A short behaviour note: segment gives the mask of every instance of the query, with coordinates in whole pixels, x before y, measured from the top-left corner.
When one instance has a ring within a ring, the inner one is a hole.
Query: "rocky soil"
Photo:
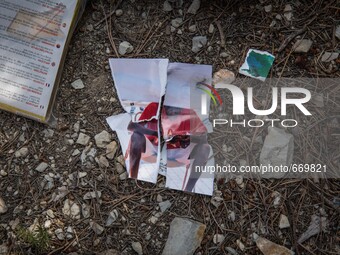
[[[56,127],[51,127],[2,111],[0,117],[0,254],[160,254],[171,245],[168,235],[187,241],[188,254],[273,254],[274,249],[286,254],[340,254],[339,207],[340,179],[292,179],[260,180],[236,178],[231,180],[219,179],[216,183],[213,198],[165,189],[165,180],[160,176],[157,185],[127,179],[123,159],[117,136],[106,124],[106,117],[122,112],[107,62],[109,57],[150,58],[168,58],[172,61],[213,65],[214,71],[224,68],[232,70],[239,79],[238,71],[248,49],[253,48],[270,52],[276,57],[270,76],[279,77],[339,78],[339,3],[335,1],[207,1],[95,0],[89,2],[71,41],[56,102],[55,113],[58,119]],[[295,157],[304,162],[322,161],[332,169],[340,170],[340,152],[340,87],[332,85],[313,88],[319,99],[313,107],[315,117],[310,125],[316,128],[311,131],[289,130],[295,138]],[[218,141],[220,132],[213,133],[210,138],[216,146],[217,157],[239,165],[253,163],[264,145],[260,138],[252,145],[257,136],[250,132],[232,129],[223,146]],[[40,239],[30,237],[30,233],[40,233]],[[199,242],[189,237],[198,233]],[[267,134],[267,128],[260,135],[263,139]],[[189,232],[180,228],[189,225]]]

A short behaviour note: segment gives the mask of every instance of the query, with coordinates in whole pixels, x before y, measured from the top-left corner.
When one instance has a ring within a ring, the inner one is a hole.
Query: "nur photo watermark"
[[[268,79],[264,82],[248,78],[238,79],[232,84],[219,83],[214,86],[208,84],[198,83],[197,87],[204,90],[199,103],[191,101],[192,108],[199,109],[201,115],[211,122],[212,130],[208,140],[213,152],[215,161],[213,165],[201,165],[194,171],[211,172],[219,175],[223,175],[228,178],[234,175],[242,175],[246,177],[269,178],[340,178],[340,158],[337,154],[340,141],[339,126],[340,117],[335,110],[339,108],[339,103],[335,100],[336,95],[325,94],[323,89],[339,86],[340,79],[293,79],[289,78],[275,79]]]

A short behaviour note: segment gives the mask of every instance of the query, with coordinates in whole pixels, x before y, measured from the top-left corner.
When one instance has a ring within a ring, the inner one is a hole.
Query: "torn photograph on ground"
[[[240,68],[239,73],[263,81],[265,81],[268,75],[275,58],[273,55],[267,52],[253,49],[249,49],[247,53],[247,55],[245,61]]]
[[[166,146],[162,147],[166,152],[166,187],[173,189],[198,193],[200,194],[211,195],[213,191],[213,185],[214,175],[205,171],[205,166],[214,164],[212,156],[212,149],[207,140],[207,135],[211,130],[211,123],[209,122],[208,115],[201,115],[201,97],[204,92],[198,87],[202,84],[211,84],[212,71],[212,67],[208,65],[200,65],[176,63],[170,63],[168,70],[168,80],[164,104],[161,113],[161,123],[163,136]]]
[[[168,60],[152,59],[110,59],[110,64],[115,83],[115,87],[121,104],[124,110],[128,113],[110,117],[107,120],[112,130],[116,131],[120,142],[125,160],[128,177],[136,179],[155,183],[157,179],[160,161],[160,144],[159,113],[160,103],[165,92]]]
[[[201,113],[201,99],[206,90],[201,87],[211,88],[212,67],[208,65],[200,65],[173,63],[168,65],[167,60],[111,59],[110,62],[117,92],[120,102],[127,113],[111,117],[107,119],[110,126],[117,134],[121,144],[129,177],[155,183],[157,179],[157,174],[160,173],[166,176],[166,187],[173,189],[193,192],[201,194],[211,195],[213,191],[213,185],[214,175],[206,171],[207,166],[214,164],[212,149],[207,140],[207,134],[213,130],[207,114]],[[209,113],[210,98],[208,98],[206,107]],[[160,145],[164,141],[162,151]]]

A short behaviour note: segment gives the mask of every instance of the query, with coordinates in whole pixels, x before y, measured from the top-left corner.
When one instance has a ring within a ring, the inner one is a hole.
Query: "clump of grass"
[[[38,226],[35,230],[31,231],[25,228],[18,228],[17,233],[18,237],[24,242],[29,245],[35,250],[37,254],[45,253],[48,249],[50,244],[50,236],[46,228],[42,227],[43,226]]]

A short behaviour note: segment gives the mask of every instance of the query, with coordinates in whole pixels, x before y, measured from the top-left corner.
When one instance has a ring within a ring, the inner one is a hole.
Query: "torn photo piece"
[[[158,127],[158,120],[154,119],[146,122],[132,122],[132,115],[127,113],[117,115],[106,118],[110,128],[116,132],[119,140],[125,161],[126,169],[129,177],[147,182],[156,183],[157,181],[160,157],[160,147],[158,143],[160,135]],[[143,130],[143,129],[147,130],[148,135],[141,134],[138,129]],[[143,118],[143,112],[140,117]]]
[[[201,169],[208,169],[205,166],[214,164],[212,149],[208,142],[207,134],[213,130],[209,121],[208,114],[203,115],[201,112],[201,99],[204,91],[199,88],[203,84],[211,84],[212,71],[212,67],[208,65],[200,65],[176,63],[170,63],[168,70],[168,80],[164,104],[161,114],[161,124],[163,136],[165,143],[164,150],[166,150],[166,187],[173,189],[186,191],[208,195],[212,195],[213,189],[214,174],[207,171],[201,171]],[[210,100],[207,101],[209,106]]]
[[[161,102],[165,92],[165,88],[167,80],[167,73],[168,59],[110,59],[110,64],[117,92],[121,105],[127,113],[123,115],[113,116],[107,119],[110,126],[113,130],[117,132],[125,159],[126,167],[129,177],[136,179],[156,183],[160,161],[160,133],[159,114]]]
[[[242,65],[239,70],[239,73],[263,81],[265,81],[273,64],[275,57],[271,54],[267,52],[253,49],[249,49],[244,63]]]
[[[161,99],[164,95],[167,81],[167,75],[168,59],[109,59],[109,62],[117,93],[122,106],[126,112],[132,115],[133,122],[138,122],[138,117],[151,102],[159,103],[157,104],[160,105]],[[160,108],[154,114],[150,119],[154,118],[158,120]]]

